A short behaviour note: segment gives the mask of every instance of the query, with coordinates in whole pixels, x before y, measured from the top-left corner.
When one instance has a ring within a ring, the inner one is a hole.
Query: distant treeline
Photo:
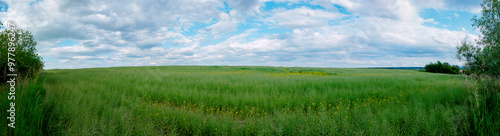
[[[442,63],[439,61],[436,62],[438,63],[431,63],[424,66],[426,72],[441,73],[455,74],[459,74],[460,73],[460,69],[459,66],[455,65],[453,65],[453,66],[446,62]]]

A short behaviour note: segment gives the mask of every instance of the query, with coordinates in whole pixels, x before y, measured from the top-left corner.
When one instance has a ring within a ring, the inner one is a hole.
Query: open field
[[[420,72],[414,70],[366,69],[308,68],[282,67],[210,66],[167,66],[163,67],[128,67],[61,70],[46,70],[37,82],[42,85],[37,88],[45,91],[52,110],[48,111],[51,122],[47,131],[68,135],[157,135],[161,134],[194,135],[367,135],[461,135],[470,133],[470,118],[466,101],[467,92],[461,76]]]

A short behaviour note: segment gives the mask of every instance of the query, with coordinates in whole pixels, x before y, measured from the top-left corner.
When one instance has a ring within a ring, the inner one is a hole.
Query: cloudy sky
[[[322,67],[352,67],[423,66],[432,61],[446,61],[452,64],[460,64],[455,57],[455,48],[462,39],[475,40],[478,33],[471,25],[471,18],[475,15],[480,15],[480,0],[305,0],[166,0],[162,1],[152,0],[0,0],[0,22],[14,21],[22,29],[32,31],[38,43],[37,47],[39,55],[43,57],[46,69],[124,66],[177,65],[244,65]]]

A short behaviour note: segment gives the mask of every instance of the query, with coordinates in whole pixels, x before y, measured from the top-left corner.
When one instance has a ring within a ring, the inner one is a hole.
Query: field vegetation
[[[410,70],[368,69],[299,68],[295,67],[247,67],[225,66],[166,66],[162,67],[127,67],[60,70],[45,70],[39,79],[31,84],[35,84],[30,91],[21,94],[41,95],[45,100],[35,104],[44,112],[35,112],[42,115],[27,115],[20,118],[42,117],[47,120],[46,124],[40,124],[38,134],[93,135],[158,135],[163,134],[186,135],[362,135],[366,134],[373,135],[461,135],[471,133],[470,119],[467,100],[467,87],[462,81],[462,76],[421,72]]]
[[[23,30],[16,31],[18,47],[8,47],[9,30],[0,31],[0,44],[1,58],[5,58],[6,52],[15,48],[16,62],[9,63],[4,59],[0,62],[0,80],[5,83],[8,65],[15,65],[15,71],[20,75],[15,83],[16,129],[8,128],[8,119],[0,120],[0,135],[245,135],[500,135],[500,59],[499,18],[500,4],[495,0],[484,0],[482,6],[482,16],[473,18],[474,25],[481,32],[480,39],[475,44],[464,39],[457,49],[457,58],[464,63],[464,74],[457,75],[421,72],[413,70],[316,68],[294,67],[226,66],[175,66],[129,67],[43,70],[43,62],[36,52],[36,42],[30,32]],[[12,112],[8,112],[11,100],[7,99],[10,87],[3,83],[0,87],[0,117],[8,117]],[[439,62],[425,66],[428,72],[437,72],[442,69],[456,73],[458,66],[444,69],[441,65],[450,66]]]

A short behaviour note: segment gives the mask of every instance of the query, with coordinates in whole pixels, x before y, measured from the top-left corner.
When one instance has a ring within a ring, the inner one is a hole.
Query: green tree
[[[464,72],[465,74],[469,74],[476,73],[474,74],[484,73],[482,69],[484,69],[485,66],[482,57],[483,56],[481,48],[479,46],[475,45],[471,42],[469,42],[465,40],[463,40],[460,45],[460,46],[457,47],[457,57],[460,61],[464,62]]]
[[[498,77],[500,73],[500,3],[496,0],[484,0],[482,4],[482,17],[474,16],[473,20],[473,26],[477,28],[481,33],[480,38],[476,45],[470,42],[462,41],[461,45],[457,49],[457,56],[459,60],[465,62],[467,73],[481,74],[485,74],[494,77]]]
[[[36,47],[37,43],[34,38],[31,32],[21,29],[17,29],[13,32],[9,29],[5,29],[0,32],[0,74],[2,82],[6,80],[6,74],[9,73],[8,58],[9,38],[14,38],[15,47],[15,51],[12,53],[16,56],[9,56],[15,60],[14,65],[15,63],[15,73],[22,77],[31,77],[35,76],[41,72],[43,68],[43,64],[42,57],[38,56]],[[9,33],[15,33],[15,36],[9,35]],[[0,21],[0,26],[4,26],[3,25]]]
[[[425,65],[424,70],[425,68],[426,72],[441,73],[456,74],[460,73],[460,70],[458,66],[456,65],[451,66],[450,64],[446,62],[442,63],[439,61],[436,62],[438,63],[432,63]]]
[[[473,16],[473,26],[477,28],[481,33],[480,38],[476,43],[468,42],[464,39],[457,48],[457,56],[459,60],[465,63],[465,69],[464,73],[469,74],[469,76],[464,76],[466,80],[465,82],[468,86],[468,90],[470,106],[471,126],[473,130],[472,135],[500,135],[500,82],[499,78],[500,70],[500,3],[496,0],[484,0],[482,4],[482,17]]]
[[[453,74],[459,74],[460,73],[460,69],[458,65],[454,65],[451,67],[452,73]]]

